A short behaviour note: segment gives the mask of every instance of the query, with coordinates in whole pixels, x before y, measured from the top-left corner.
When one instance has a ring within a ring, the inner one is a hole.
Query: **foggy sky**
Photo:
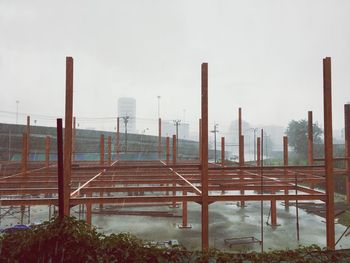
[[[78,117],[109,117],[117,115],[117,98],[124,96],[134,97],[137,101],[137,116],[146,119],[157,119],[157,96],[161,95],[161,117],[165,119],[182,119],[186,109],[186,120],[196,126],[200,115],[200,66],[202,62],[209,62],[209,120],[211,124],[217,121],[223,128],[237,118],[237,108],[242,107],[244,120],[257,125],[286,125],[292,119],[307,118],[307,110],[314,110],[314,120],[323,123],[322,94],[322,58],[332,56],[333,110],[333,124],[336,129],[343,128],[343,104],[350,100],[350,1],[318,0],[297,0],[191,1],[156,0],[142,1],[28,1],[0,0],[0,83],[2,94],[0,101],[0,111],[16,112],[16,100],[20,101],[19,112],[55,116],[64,116],[65,56],[74,57],[74,114]],[[0,121],[10,122],[1,112]]]

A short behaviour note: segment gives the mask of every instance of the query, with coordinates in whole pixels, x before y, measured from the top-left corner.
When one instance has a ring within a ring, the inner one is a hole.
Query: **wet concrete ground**
[[[201,214],[199,205],[194,203],[188,203],[188,222],[193,227],[189,229],[181,229],[177,226],[182,223],[182,218],[176,217],[154,217],[138,216],[116,215],[99,215],[93,214],[92,219],[93,225],[97,227],[99,231],[108,234],[122,232],[129,232],[143,239],[148,240],[164,241],[172,239],[177,239],[183,245],[190,249],[200,249],[201,245],[201,226],[200,222]],[[248,202],[246,208],[241,208],[235,203],[214,203],[209,206],[209,226],[210,246],[223,250],[236,251],[261,251],[260,244],[252,244],[230,248],[224,245],[224,239],[231,238],[252,236],[261,240],[260,202]],[[299,245],[307,245],[316,244],[323,248],[326,244],[326,226],[323,218],[312,214],[308,214],[299,208],[300,242],[297,241],[296,220],[296,207],[290,206],[288,210],[282,203],[277,203],[277,223],[281,225],[277,227],[271,227],[265,223],[268,217],[270,206],[270,202],[264,202],[264,217],[263,221],[264,235],[264,250],[273,249],[278,249],[295,248]],[[38,222],[48,220],[48,206],[31,207],[31,222]],[[165,206],[160,207],[123,208],[124,211],[130,210],[135,211],[139,210],[158,211],[172,211],[178,215],[182,214],[181,206],[178,208],[172,208]],[[1,228],[14,224],[19,223],[20,216],[18,216],[1,220]],[[337,246],[337,248],[350,248],[350,237],[344,236]],[[344,231],[346,227],[337,223],[335,226],[337,240]],[[72,215],[79,216],[73,212],[78,210],[77,207],[72,209]],[[98,204],[93,208],[98,209]],[[24,222],[26,224],[27,217]]]

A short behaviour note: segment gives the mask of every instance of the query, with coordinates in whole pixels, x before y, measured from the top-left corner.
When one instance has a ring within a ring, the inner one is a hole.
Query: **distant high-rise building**
[[[134,98],[128,97],[122,97],[118,99],[118,116],[120,119],[120,132],[124,132],[125,128],[125,122],[123,117],[128,117],[127,120],[127,127],[128,133],[136,133],[136,101]]]

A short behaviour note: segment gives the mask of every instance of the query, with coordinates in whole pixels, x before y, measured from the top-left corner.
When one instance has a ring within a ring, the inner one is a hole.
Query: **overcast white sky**
[[[350,0],[244,0],[240,1],[226,0],[175,1],[171,0],[127,1],[32,1],[0,0],[0,83],[2,94],[0,98],[0,111],[16,112],[16,100],[20,101],[19,112],[62,117],[64,110],[65,56],[74,56],[74,112],[77,117],[104,117],[117,116],[117,97],[126,96],[136,97],[137,103],[137,115],[141,118],[157,119],[157,96],[161,95],[161,114],[164,119],[183,118],[183,110],[186,109],[186,119],[196,126],[200,115],[200,63],[209,62],[209,102],[210,122],[217,121],[222,128],[237,117],[237,107],[242,107],[244,120],[254,124],[272,124],[285,126],[291,119],[306,118],[308,110],[314,110],[314,119],[323,124],[322,93],[322,58],[332,56],[333,90],[333,112],[334,128],[343,128],[343,104],[350,100]],[[10,122],[6,114],[0,113],[0,121]]]

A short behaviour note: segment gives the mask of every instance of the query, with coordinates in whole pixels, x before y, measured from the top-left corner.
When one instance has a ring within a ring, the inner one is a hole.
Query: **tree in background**
[[[286,134],[288,137],[288,142],[289,146],[293,147],[294,151],[301,157],[306,159],[307,158],[308,146],[307,140],[308,130],[307,120],[303,119],[298,121],[294,120],[290,121],[286,130]],[[323,130],[319,127],[318,123],[314,123],[313,126],[313,136],[314,144],[318,144],[322,143],[322,139],[321,135],[323,134]]]

